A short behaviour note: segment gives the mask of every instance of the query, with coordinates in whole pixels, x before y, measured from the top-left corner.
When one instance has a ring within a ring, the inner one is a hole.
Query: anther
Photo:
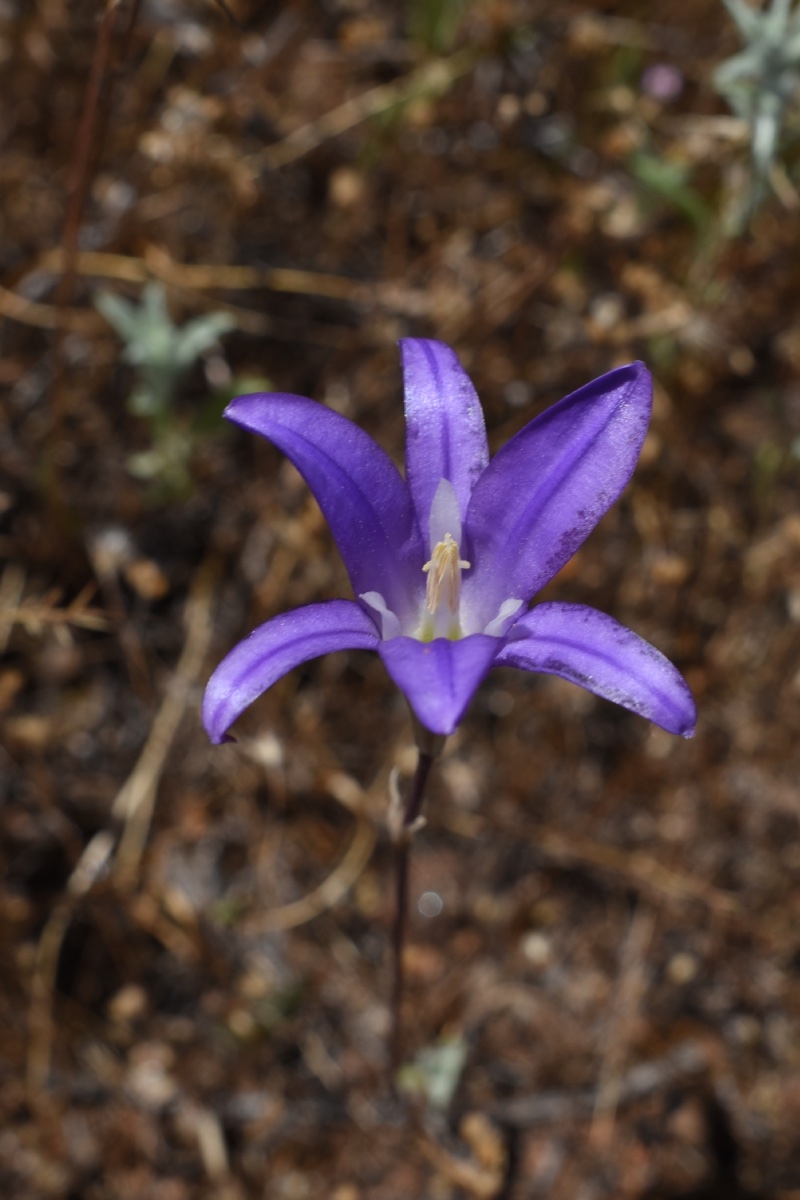
[[[456,616],[459,612],[461,585],[461,571],[469,568],[471,564],[459,558],[459,547],[450,533],[446,533],[443,541],[438,542],[434,547],[430,561],[424,565],[423,571],[428,574],[426,590],[426,607],[431,614],[436,614],[443,599],[452,615]]]

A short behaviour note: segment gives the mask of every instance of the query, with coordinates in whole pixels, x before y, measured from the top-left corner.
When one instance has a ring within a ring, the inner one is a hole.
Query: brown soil
[[[378,0],[227,0],[159,0],[107,9],[89,0],[0,0],[0,384],[0,787],[0,1192],[5,1200],[277,1200],[781,1198],[800,1197],[800,517],[798,507],[800,233],[791,146],[779,182],[744,233],[726,237],[722,222],[747,169],[747,139],[711,86],[712,69],[739,44],[719,1],[473,0],[455,35],[434,45],[411,20],[438,7]],[[494,449],[547,404],[616,364],[642,357],[657,377],[655,415],[635,481],[546,595],[597,605],[652,641],[685,671],[699,702],[698,736],[686,743],[558,679],[494,672],[434,772],[425,829],[415,838],[405,1012],[407,1057],[459,1038],[467,1057],[446,1112],[390,1093],[386,1074],[391,896],[386,810],[390,769],[408,778],[415,761],[408,714],[375,655],[339,653],[291,673],[245,715],[236,746],[210,747],[198,719],[202,687],[213,666],[245,631],[283,609],[349,592],[343,565],[302,479],[268,446],[222,425],[223,402],[245,377],[322,400],[359,422],[401,461],[403,428],[397,337],[436,336],[455,346],[483,401]],[[138,299],[146,278],[162,280],[175,324],[226,309],[239,323],[183,380],[167,432],[181,442],[200,408],[213,407],[188,459],[189,485],[133,477],[129,456],[152,448],[150,424],[127,408],[134,381],[117,336],[92,306],[98,290]],[[642,71],[660,62],[681,71],[681,95],[659,102],[642,91]],[[684,183],[656,186],[652,166],[684,170]],[[419,912],[423,892],[441,897],[439,916]],[[87,84],[100,90],[85,124]]]

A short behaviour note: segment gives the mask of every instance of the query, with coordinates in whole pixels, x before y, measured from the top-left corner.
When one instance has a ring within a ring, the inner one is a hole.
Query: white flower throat
[[[522,606],[522,600],[512,599],[504,601],[498,613],[486,624],[480,623],[477,630],[470,629],[471,620],[467,619],[467,631],[463,626],[461,606],[462,573],[473,565],[461,557],[462,524],[457,494],[449,480],[441,479],[433,497],[429,518],[430,559],[421,567],[426,579],[425,601],[414,629],[404,631],[397,616],[387,605],[383,596],[376,592],[363,593],[360,597],[381,617],[382,635],[385,640],[405,634],[419,640],[430,641],[437,638],[460,639],[467,633],[480,631],[495,637],[502,637],[512,618]]]

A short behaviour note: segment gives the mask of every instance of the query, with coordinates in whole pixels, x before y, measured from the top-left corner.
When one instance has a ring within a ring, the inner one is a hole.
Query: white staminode
[[[491,636],[500,637],[504,636],[509,626],[511,617],[515,616],[524,603],[521,599],[509,598],[501,604],[498,614],[485,626],[483,633]]]
[[[381,616],[382,639],[387,640],[399,636],[401,632],[400,622],[396,614],[388,608],[384,599],[380,593],[372,591],[360,595],[360,599],[366,603]]]
[[[458,499],[455,489],[449,480],[442,478],[438,485],[432,501],[429,517],[429,544],[432,556],[435,548],[448,534],[458,546],[461,542],[462,532],[461,516]]]

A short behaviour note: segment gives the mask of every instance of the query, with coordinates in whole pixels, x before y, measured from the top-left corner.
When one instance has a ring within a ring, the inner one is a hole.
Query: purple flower
[[[684,79],[680,70],[671,64],[661,62],[650,65],[642,73],[640,84],[642,91],[648,96],[659,101],[670,102],[680,96],[684,85]]]
[[[357,599],[316,603],[272,618],[236,646],[213,673],[204,697],[203,720],[212,742],[219,743],[245,708],[294,666],[331,651],[359,648],[375,649],[422,725],[435,734],[448,735],[456,728],[482,679],[494,665],[558,675],[649,719],[671,732],[691,737],[697,717],[693,698],[682,676],[660,652],[607,615],[583,605],[548,601],[528,610],[529,600],[561,569],[624,489],[634,470],[649,421],[652,387],[649,373],[641,362],[615,369],[557,403],[525,426],[490,462],[483,416],[476,392],[451,348],[435,340],[405,339],[401,343],[407,432],[405,480],[385,453],[364,431],[337,413],[309,399],[284,393],[243,395],[229,404],[225,417],[273,442],[296,465],[314,494],[337,542]]]

